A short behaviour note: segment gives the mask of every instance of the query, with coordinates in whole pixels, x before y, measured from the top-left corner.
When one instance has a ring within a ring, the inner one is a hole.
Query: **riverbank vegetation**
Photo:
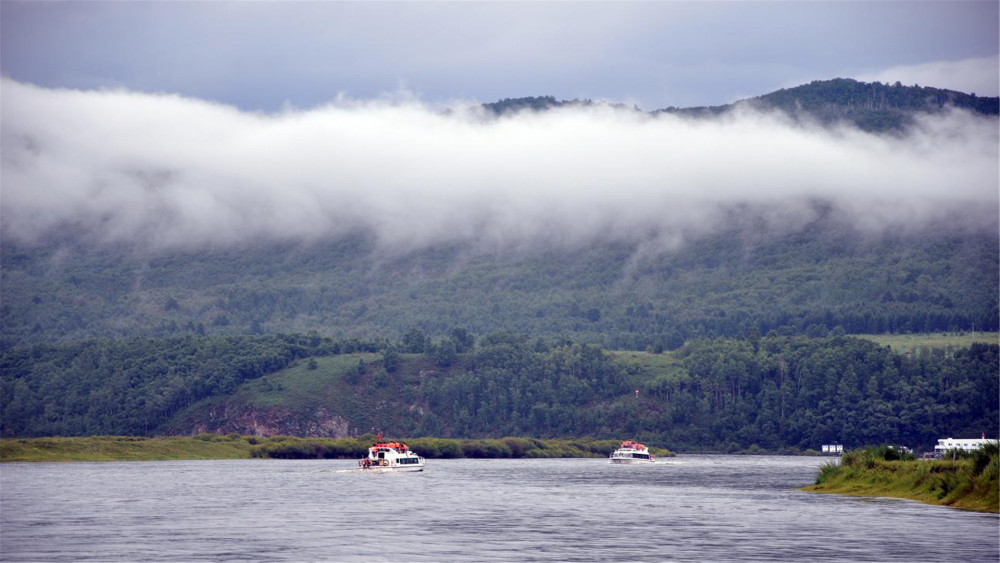
[[[245,459],[251,457],[250,444],[244,439],[225,438],[215,439],[200,439],[196,437],[143,437],[121,436],[92,436],[88,437],[58,437],[23,439],[0,439],[0,462],[57,462],[80,461],[143,461],[166,460],[230,459]]]
[[[376,437],[369,435],[343,439],[305,438],[286,436],[262,437],[231,434],[226,436],[206,433],[191,437],[160,437],[154,438],[111,436],[67,438],[0,439],[0,462],[127,461],[272,458],[285,459],[359,459],[364,456]],[[621,443],[616,440],[563,439],[547,440],[519,437],[487,440],[423,438],[409,440],[391,439],[406,442],[415,453],[430,459],[467,458],[569,458],[608,457]],[[651,447],[650,452],[657,457],[671,457],[673,453],[663,448]]]
[[[978,511],[1000,512],[1000,488],[1000,459],[996,442],[972,453],[961,455],[956,459],[921,460],[899,455],[895,450],[885,447],[871,447],[845,453],[839,463],[828,463],[821,468],[815,484],[803,489],[814,492],[902,498]]]
[[[608,457],[621,444],[619,440],[561,439],[542,439],[518,437],[506,437],[499,439],[460,439],[418,438],[405,440],[412,450],[422,456],[431,459],[468,458],[569,458]],[[321,458],[359,458],[367,454],[367,449],[371,444],[371,436],[363,436],[356,439],[339,439],[275,437],[252,447],[252,457],[262,457],[296,459]],[[669,457],[675,454],[664,448],[650,447],[653,456]]]

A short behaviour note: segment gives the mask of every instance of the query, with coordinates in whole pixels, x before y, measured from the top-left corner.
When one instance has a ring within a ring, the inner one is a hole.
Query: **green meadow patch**
[[[930,353],[935,350],[952,351],[963,348],[967,348],[974,344],[980,343],[987,344],[1000,344],[1000,333],[994,332],[956,332],[954,333],[926,333],[904,334],[860,334],[852,336],[872,341],[884,346],[890,346],[893,350],[903,353],[919,354]]]

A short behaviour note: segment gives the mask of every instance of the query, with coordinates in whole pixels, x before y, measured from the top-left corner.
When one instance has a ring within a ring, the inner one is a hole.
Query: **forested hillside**
[[[409,246],[384,242],[396,222],[419,225],[423,216],[380,217],[316,237],[249,236],[241,242],[201,239],[160,247],[154,241],[107,238],[100,221],[88,228],[75,221],[55,224],[40,237],[4,236],[0,244],[0,350],[33,343],[102,338],[269,334],[314,331],[339,338],[398,338],[414,327],[436,337],[459,325],[482,335],[503,329],[545,338],[565,337],[614,349],[668,351],[693,338],[732,337],[748,333],[821,336],[830,334],[891,333],[998,329],[999,246],[995,216],[962,206],[935,216],[908,199],[908,185],[879,187],[890,205],[868,217],[833,195],[799,201],[776,197],[752,203],[717,201],[684,209],[699,219],[632,224],[618,215],[645,204],[641,197],[622,198],[627,204],[616,211],[573,209],[573,190],[520,210],[527,215],[494,239],[472,233]],[[920,116],[956,108],[995,119],[1000,100],[932,88],[835,79],[785,89],[728,106],[666,110],[687,115],[713,115],[741,107],[777,109],[813,124],[849,123],[889,139]],[[596,103],[533,97],[501,100],[484,108],[498,116]],[[172,179],[150,170],[128,181],[128,191],[157,193],[156,182]],[[532,213],[559,224],[521,240],[517,227],[534,229]],[[787,162],[790,177],[803,186],[823,178],[798,177],[797,163]],[[455,206],[456,221],[479,213],[477,205]],[[751,192],[771,189],[753,178],[741,178]],[[669,199],[654,204],[666,218],[675,203]],[[620,221],[619,232],[603,233],[602,223]],[[330,210],[372,205],[348,200]],[[631,111],[619,108],[614,119],[630,119]],[[886,145],[875,140],[867,151],[886,151]],[[678,188],[665,180],[656,193]],[[883,168],[909,168],[890,159]],[[893,206],[910,210],[894,219]]]
[[[220,149],[213,141],[184,152],[165,142],[150,154],[102,145],[103,158],[90,158],[90,138],[83,132],[65,147],[62,132],[25,121],[5,151],[5,169],[18,171],[19,197],[5,204],[0,254],[0,434],[7,436],[227,432],[335,436],[357,435],[378,427],[399,436],[633,438],[680,450],[808,449],[834,441],[851,444],[890,442],[926,447],[940,436],[987,432],[997,424],[997,345],[897,351],[849,336],[999,330],[1000,244],[995,204],[997,99],[930,88],[839,80],[821,81],[714,108],[670,108],[647,115],[634,108],[543,97],[505,99],[475,111],[437,112],[415,106],[328,108],[320,136],[298,135],[299,119],[247,116],[248,131],[276,136],[282,157],[264,159],[239,137]],[[48,182],[61,182],[66,198],[42,194]],[[381,130],[354,147],[353,130]],[[52,179],[50,162],[67,163],[67,175]],[[62,106],[60,93],[38,119]]]
[[[375,343],[356,341],[337,342],[312,335],[304,336],[231,337],[162,339],[135,338],[119,340],[88,341],[58,346],[44,344],[5,352],[0,360],[3,435],[66,435],[121,434],[146,435],[179,410],[204,397],[232,393],[240,384],[286,367],[295,359],[314,354],[334,354],[376,349]]]
[[[756,231],[750,218],[735,217],[730,228],[721,233],[691,237],[678,247],[660,247],[652,243],[596,242],[588,247],[483,251],[461,244],[401,254],[389,254],[362,235],[313,244],[274,243],[248,247],[151,253],[127,247],[91,248],[64,241],[37,248],[3,243],[2,343],[5,348],[31,343],[101,337],[259,334],[315,331],[340,338],[400,337],[414,327],[439,337],[456,325],[480,334],[506,329],[543,338],[563,336],[616,349],[674,349],[693,337],[738,336],[751,332],[825,336],[829,333],[883,333],[997,329],[998,241],[995,232],[964,232],[957,226],[871,236],[829,217],[789,231]]]
[[[983,115],[997,115],[1000,111],[1000,97],[979,97],[973,94],[916,85],[869,83],[840,78],[831,80],[822,80],[721,106],[686,108],[667,108],[661,112],[694,117],[714,117],[742,108],[762,110],[779,110],[797,120],[828,125],[842,123],[851,125],[865,131],[881,133],[899,133],[913,125],[919,116],[939,113],[953,109],[959,109]]]
[[[724,105],[686,108],[670,107],[651,112],[703,118],[716,117],[741,108],[751,108],[761,110],[779,110],[798,120],[821,123],[826,125],[843,122],[870,132],[901,132],[914,123],[917,116],[938,113],[951,109],[960,109],[983,115],[1000,115],[1000,97],[981,97],[974,94],[918,85],[871,83],[842,78],[829,80],[821,80]],[[484,109],[496,115],[500,115],[527,110],[539,111],[563,107],[576,107],[601,105],[590,100],[559,100],[551,96],[508,98],[493,103],[483,104]]]
[[[629,436],[677,450],[803,450],[834,442],[855,446],[887,442],[927,448],[942,435],[976,434],[993,428],[998,415],[998,345],[977,344],[965,349],[902,355],[868,341],[842,337],[819,339],[776,337],[693,341],[672,354],[609,353],[585,344],[529,338],[507,333],[488,335],[476,342],[468,332],[457,328],[450,337],[435,341],[415,330],[400,342],[341,342],[316,336],[105,341],[60,346],[42,345],[4,354],[0,366],[6,375],[2,391],[2,435],[13,436],[116,434],[195,434],[201,432],[304,435],[339,437],[361,434],[377,428],[399,436],[478,437],[524,436],[613,438]]]

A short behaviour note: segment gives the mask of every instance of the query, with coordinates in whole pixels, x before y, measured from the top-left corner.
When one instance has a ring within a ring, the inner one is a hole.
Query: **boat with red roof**
[[[404,472],[424,471],[425,459],[409,449],[408,445],[402,442],[382,442],[380,434],[373,446],[368,449],[368,456],[359,460],[359,466],[361,470]]]
[[[610,457],[610,462],[617,464],[646,463],[650,463],[655,462],[654,457],[649,453],[648,449],[644,444],[634,441],[629,440],[622,442],[621,447],[613,452]]]

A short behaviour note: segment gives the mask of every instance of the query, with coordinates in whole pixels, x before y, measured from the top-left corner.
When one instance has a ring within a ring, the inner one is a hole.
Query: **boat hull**
[[[423,471],[425,464],[424,458],[411,451],[405,443],[395,442],[385,442],[377,441],[368,451],[368,456],[358,462],[361,470],[383,472],[416,472]]]
[[[624,458],[623,458],[610,458],[610,462],[614,464],[634,464],[651,463],[655,463],[655,460],[651,459]]]
[[[399,472],[420,472],[424,470],[424,466],[420,465],[421,466],[381,466],[361,467],[360,470],[367,472],[380,472],[384,473]]]

